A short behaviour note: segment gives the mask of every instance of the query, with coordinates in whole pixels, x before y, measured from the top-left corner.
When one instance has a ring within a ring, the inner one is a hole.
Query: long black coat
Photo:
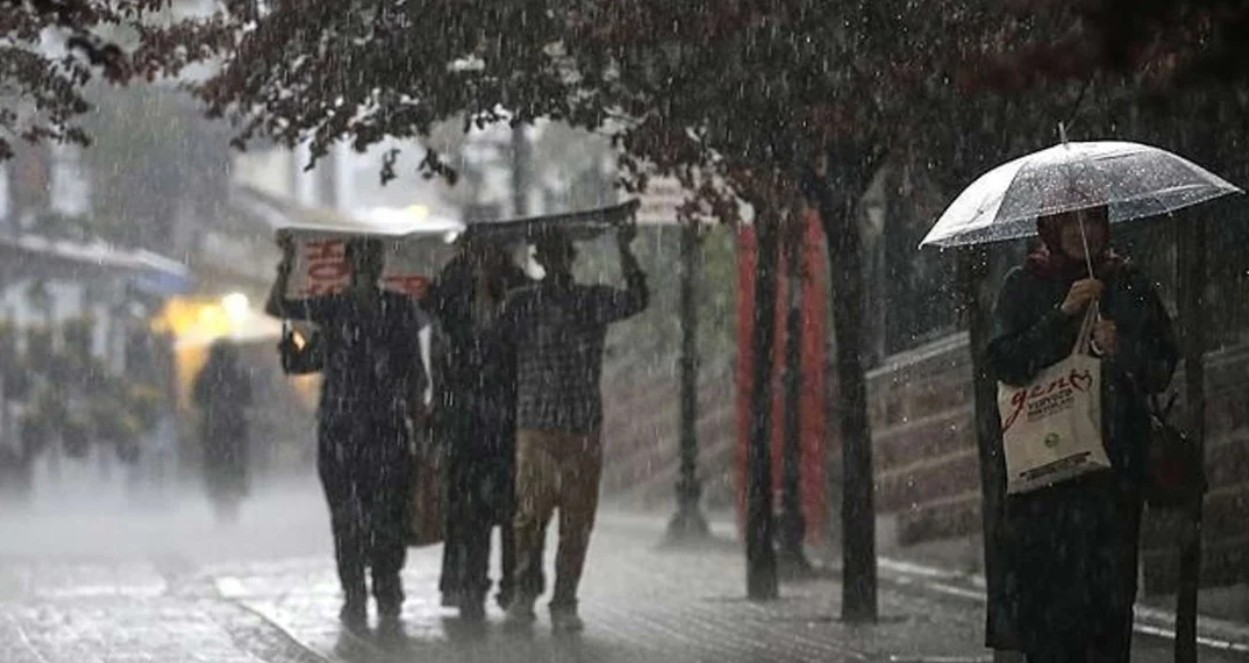
[[[501,325],[483,325],[474,320],[475,281],[467,260],[461,257],[449,263],[430,290],[425,304],[438,321],[439,329],[433,360],[436,367],[434,418],[435,428],[451,466],[475,465],[490,476],[510,477],[513,465],[516,375],[514,350],[511,341],[503,336]],[[500,298],[510,290],[528,283],[527,277],[519,268],[509,267],[502,276]],[[485,486],[488,493],[510,493],[506,486]],[[473,493],[484,487],[456,486],[459,491]]]
[[[1103,438],[1114,469],[1029,493],[1008,497],[998,545],[1009,588],[1001,595],[1011,605],[997,606],[1013,613],[1021,650],[1028,652],[1048,651],[1098,640],[1126,656],[1130,644],[1132,609],[1136,592],[1142,495],[1147,455],[1148,413],[1143,391],[1160,392],[1168,386],[1178,355],[1171,322],[1151,282],[1129,264],[1107,278],[1101,305],[1102,315],[1118,324],[1117,352],[1103,362]],[[1023,266],[1009,273],[1000,291],[995,312],[995,328],[986,358],[997,379],[1011,385],[1025,385],[1041,370],[1067,357],[1073,347],[1081,317],[1067,318],[1057,311],[1071,283],[1044,277]]]
[[[204,470],[209,489],[215,494],[232,493],[240,496],[247,491],[247,462],[249,440],[246,410],[251,405],[252,393],[250,378],[241,365],[234,349],[214,348],[209,360],[197,376],[193,385],[193,400],[202,411],[200,435],[204,453]]]

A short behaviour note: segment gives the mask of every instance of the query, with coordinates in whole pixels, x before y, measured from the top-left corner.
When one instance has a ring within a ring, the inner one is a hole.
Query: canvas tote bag
[[[1071,356],[1041,371],[1029,384],[1019,387],[999,382],[998,399],[1007,474],[1007,494],[1025,493],[1112,467],[1103,444],[1101,408],[1101,360],[1089,354],[1093,325],[1098,316],[1097,305],[1089,307],[1080,329]]]

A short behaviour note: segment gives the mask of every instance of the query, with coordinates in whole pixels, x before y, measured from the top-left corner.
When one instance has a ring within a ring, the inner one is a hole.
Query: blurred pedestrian
[[[1139,557],[1138,543],[1148,458],[1149,413],[1144,394],[1166,390],[1178,358],[1171,322],[1149,277],[1111,249],[1108,210],[1105,206],[1042,217],[1037,224],[1042,243],[1020,266],[1008,274],[997,298],[994,333],[986,358],[998,380],[1013,386],[1025,386],[1043,369],[1069,357],[1088,307],[1096,305],[1100,312],[1092,332],[1092,352],[1102,360],[1102,435],[1112,468],[1032,491],[1008,496],[998,541],[1014,595],[1004,597],[1014,615],[1019,645],[1030,663],[1125,663],[1129,660]]]
[[[512,597],[515,562],[514,536],[511,524],[514,503],[516,362],[511,341],[502,334],[499,317],[506,294],[530,282],[502,246],[482,237],[465,237],[460,252],[443,270],[430,289],[425,301],[427,310],[437,318],[441,330],[436,390],[436,433],[446,455],[445,544],[440,587],[445,605],[458,607],[465,620],[483,620],[485,613],[485,601],[490,585],[488,573],[492,528],[502,526],[501,567],[498,601],[505,609]]]
[[[596,512],[602,463],[600,378],[607,326],[645,310],[649,297],[645,276],[630,248],[637,229],[629,225],[619,228],[617,240],[626,289],[575,283],[571,271],[577,254],[570,238],[556,230],[547,231],[535,242],[535,257],[546,273],[541,282],[513,293],[503,311],[506,333],[516,340],[518,371],[517,414],[517,510],[514,524],[517,548],[517,578],[525,579],[542,566],[540,542],[555,509],[560,513],[555,589],[550,608],[553,628],[558,632],[580,631],[584,625],[578,614],[577,594]],[[539,594],[522,582],[508,612],[508,625],[529,626],[535,620],[534,605]]]
[[[240,363],[238,348],[229,340],[219,339],[211,345],[207,362],[195,379],[193,387],[193,400],[201,412],[200,429],[205,484],[219,520],[228,522],[237,519],[239,504],[248,492],[248,468],[249,446],[247,411],[252,402],[252,387],[249,374]]]
[[[425,378],[418,337],[425,317],[413,298],[384,290],[380,284],[384,261],[383,243],[370,239],[348,240],[345,257],[351,270],[351,283],[344,293],[292,300],[285,295],[294,259],[294,245],[288,242],[267,309],[274,316],[316,323],[320,329],[324,364],[322,389],[318,412],[318,469],[330,510],[337,566],[345,601],[339,617],[350,628],[362,627],[367,619],[366,571],[371,571],[372,591],[381,618],[391,622],[399,617],[404,597],[400,573],[406,559],[413,466],[413,412],[424,396]]]

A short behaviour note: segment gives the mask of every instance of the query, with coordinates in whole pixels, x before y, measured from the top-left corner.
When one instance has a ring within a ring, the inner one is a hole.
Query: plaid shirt
[[[612,323],[633,316],[646,308],[649,296],[644,275],[639,272],[626,275],[627,288],[623,290],[601,285],[579,285],[570,281],[541,283],[518,290],[510,296],[504,310],[504,319],[516,344],[518,379],[517,404],[517,427],[523,429],[583,433],[598,430],[602,421],[602,406],[599,382],[607,327]]]

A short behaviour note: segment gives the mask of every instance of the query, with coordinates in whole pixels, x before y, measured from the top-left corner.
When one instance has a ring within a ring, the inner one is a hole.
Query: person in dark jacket
[[[1133,606],[1137,590],[1138,546],[1147,460],[1148,412],[1145,394],[1166,390],[1179,356],[1170,319],[1150,279],[1110,248],[1108,209],[1102,207],[1044,217],[1037,222],[1042,245],[1006,277],[996,304],[994,333],[986,357],[998,380],[1017,387],[1029,383],[1041,370],[1070,356],[1086,309],[1096,302],[1101,313],[1093,332],[1093,352],[1102,358],[1102,436],[1113,468],[1041,489],[1007,497],[1001,540],[1010,573],[1019,643],[1030,663],[1127,662],[1130,656]]]
[[[405,562],[410,521],[411,481],[414,468],[412,414],[424,396],[425,378],[418,337],[426,319],[413,298],[383,290],[380,284],[384,256],[382,243],[376,240],[360,239],[347,242],[346,258],[351,270],[351,284],[344,293],[291,300],[285,295],[294,258],[294,245],[288,243],[267,309],[272,316],[314,322],[321,328],[324,357],[322,392],[318,408],[318,470],[330,510],[336,560],[344,597],[341,619],[349,629],[363,626],[367,618],[366,571],[371,571],[373,592],[381,618],[391,624],[399,616],[404,598],[400,573]]]
[[[492,528],[502,528],[502,572],[497,600],[505,608],[513,592],[515,560],[514,537],[510,526],[514,499],[515,359],[510,340],[503,335],[497,319],[506,294],[530,282],[501,246],[485,238],[471,236],[464,239],[460,252],[443,270],[428,292],[424,305],[437,318],[440,327],[434,428],[445,454],[445,548],[440,586],[444,605],[458,607],[463,618],[477,622],[485,617],[485,599],[490,587],[488,573]]]
[[[240,364],[238,350],[232,343],[223,339],[212,344],[207,362],[196,378],[193,387],[194,402],[201,409],[201,440],[204,454],[203,467],[207,490],[216,510],[219,519],[227,521],[236,519],[238,505],[248,492],[247,468],[249,445],[246,412],[252,401],[252,390],[249,376]]]

